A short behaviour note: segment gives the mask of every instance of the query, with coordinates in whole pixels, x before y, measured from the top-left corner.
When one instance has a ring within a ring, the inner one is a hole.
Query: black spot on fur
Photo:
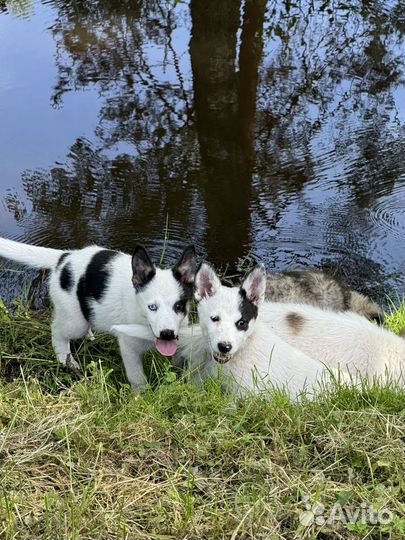
[[[92,315],[90,301],[93,300],[100,301],[108,285],[110,273],[107,267],[108,263],[119,254],[118,253],[110,250],[103,250],[98,252],[94,255],[89,263],[84,275],[79,279],[77,290],[77,294],[81,309],[84,317],[89,321]]]
[[[248,323],[253,319],[256,319],[258,314],[258,308],[247,298],[247,294],[244,288],[240,288],[239,291],[241,298],[240,304],[241,318]],[[249,324],[245,325],[237,325],[237,328],[242,331],[247,331]]]
[[[298,334],[302,329],[305,323],[305,318],[299,314],[294,312],[290,312],[286,317],[286,321],[289,326],[291,330],[294,334]]]
[[[187,310],[187,299],[181,297],[181,299],[175,302],[174,306],[173,304],[173,309],[175,312],[176,313],[181,313],[186,314]]]
[[[191,283],[182,281],[182,275],[173,267],[172,273],[182,290],[181,296],[178,301],[174,304],[173,308],[175,312],[181,312],[186,313],[188,304],[192,300],[194,291],[194,282]],[[182,309],[176,309],[177,304],[182,304]]]
[[[178,283],[182,290],[182,292],[180,300],[188,302],[192,299],[194,291],[194,282],[189,283],[187,282],[182,281],[181,277],[178,273],[174,267],[172,271],[174,277],[178,282]]]
[[[69,255],[71,253],[67,252],[64,252],[60,257],[56,265],[56,268],[60,267],[64,261]]]
[[[188,246],[184,251],[176,265],[172,269],[172,273],[182,290],[181,296],[178,302],[176,302],[173,308],[175,311],[180,312],[180,309],[176,309],[176,305],[182,303],[184,306],[182,312],[186,313],[187,309],[187,305],[191,300],[193,296],[195,283],[195,277],[197,270],[196,255],[194,246]]]
[[[181,276],[178,275],[175,269],[171,269],[174,277],[178,283],[182,290],[181,298],[178,300],[187,302],[191,300],[193,296],[194,290],[194,283],[188,283],[181,280]]]
[[[73,278],[72,269],[70,263],[66,263],[66,264],[63,268],[60,274],[60,284],[61,288],[68,292],[72,289],[74,282]]]

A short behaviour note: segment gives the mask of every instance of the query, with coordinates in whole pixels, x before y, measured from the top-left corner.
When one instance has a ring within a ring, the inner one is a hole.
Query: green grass
[[[137,397],[129,391],[114,338],[99,335],[93,343],[85,341],[76,343],[76,358],[86,359],[85,376],[79,381],[55,362],[51,348],[48,313],[33,315],[21,308],[13,316],[0,307],[0,538],[242,538],[397,539],[405,537],[405,458],[404,445],[405,395],[397,384],[365,383],[360,390],[336,385],[315,400],[293,403],[280,391],[267,398],[256,396],[236,400],[221,392],[218,382],[211,381],[201,390],[183,380],[168,366],[150,356],[146,361],[154,384],[159,375],[160,383]],[[368,508],[392,512],[392,519],[387,525],[358,520],[353,523],[323,522],[338,502],[345,513]],[[405,312],[403,307],[388,323],[400,331]]]
[[[390,305],[390,309],[387,315],[386,320],[386,325],[394,332],[398,334],[405,331],[405,301],[402,301],[398,308],[391,300]]]

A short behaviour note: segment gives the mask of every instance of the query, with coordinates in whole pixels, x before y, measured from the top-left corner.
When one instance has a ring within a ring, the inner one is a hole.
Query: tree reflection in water
[[[99,123],[93,140],[79,138],[73,142],[66,161],[44,170],[24,172],[23,183],[34,212],[23,220],[27,239],[34,237],[48,244],[78,246],[96,241],[127,250],[140,239],[160,253],[167,214],[174,257],[186,240],[194,240],[203,254],[215,264],[236,263],[251,250],[271,267],[316,263],[338,257],[345,267],[371,256],[385,274],[398,271],[398,262],[375,246],[374,237],[387,220],[375,223],[369,216],[383,204],[385,213],[399,209],[397,190],[403,178],[403,124],[398,119],[394,95],[403,73],[401,50],[404,28],[400,2],[378,3],[358,0],[348,3],[247,0],[191,0],[189,4],[153,1],[56,1],[50,2],[57,14],[51,29],[56,44],[58,79],[52,94],[52,106],[62,107],[65,93],[96,85],[100,96]],[[404,232],[395,230],[392,239]]]

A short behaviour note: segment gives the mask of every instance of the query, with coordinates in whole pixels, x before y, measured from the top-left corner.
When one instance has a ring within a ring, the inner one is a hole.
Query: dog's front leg
[[[148,350],[148,347],[145,348],[145,341],[139,340],[135,338],[122,335],[120,335],[118,339],[120,348],[121,355],[123,360],[128,380],[130,383],[133,391],[137,393],[141,391],[147,384],[147,380],[143,370],[142,359],[143,354]]]

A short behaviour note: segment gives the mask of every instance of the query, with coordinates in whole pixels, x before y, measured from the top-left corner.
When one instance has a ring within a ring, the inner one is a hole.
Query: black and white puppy
[[[176,352],[180,325],[184,320],[192,297],[197,264],[194,246],[187,247],[174,267],[163,270],[156,267],[143,247],[136,246],[133,256],[96,246],[91,246],[78,250],[66,251],[34,246],[0,238],[0,256],[34,267],[50,270],[49,289],[54,310],[52,326],[52,344],[59,362],[76,370],[80,369],[70,353],[70,340],[83,337],[90,329],[109,332],[112,326],[118,324],[139,324],[150,328],[153,338],[141,339],[122,335],[118,336],[120,349],[129,382],[135,391],[146,383],[142,362],[142,354],[154,346],[164,356],[173,356]]]

